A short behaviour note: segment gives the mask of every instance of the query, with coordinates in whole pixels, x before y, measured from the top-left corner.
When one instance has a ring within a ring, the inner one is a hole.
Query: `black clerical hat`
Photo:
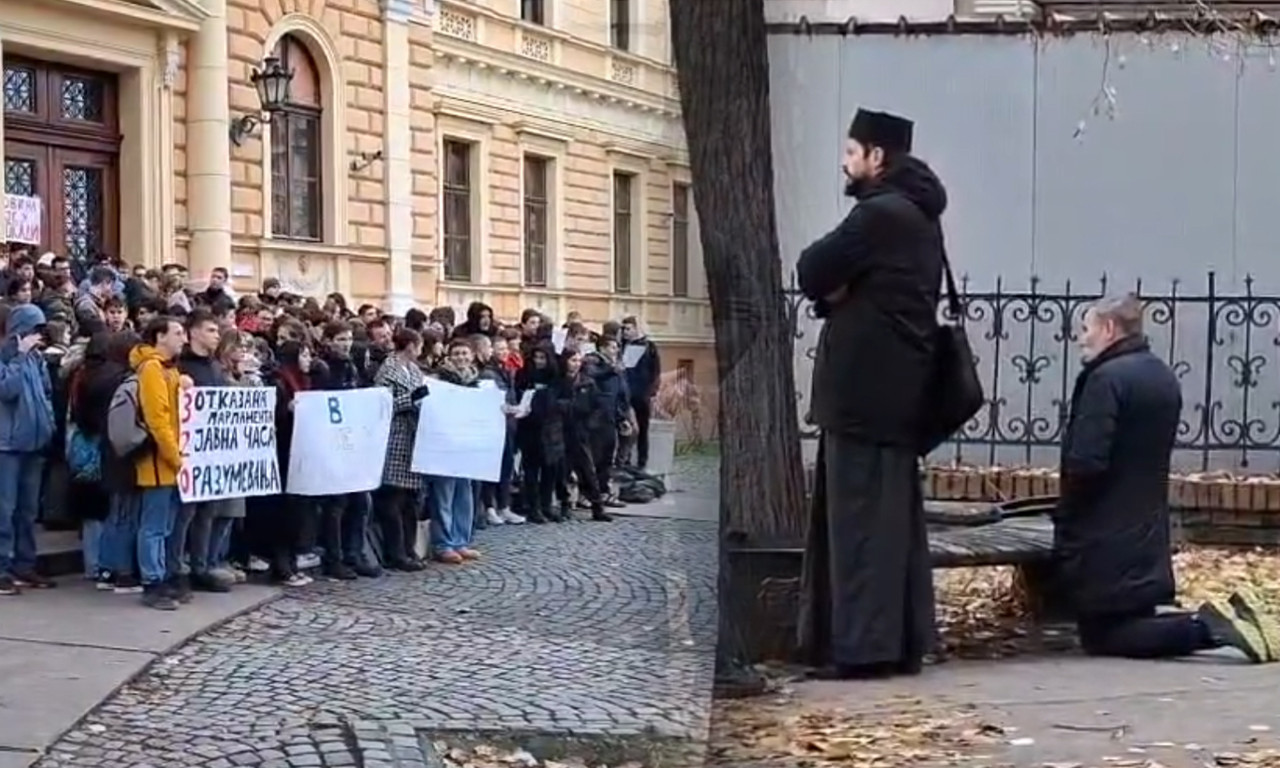
[[[888,152],[911,153],[914,123],[907,119],[888,113],[859,109],[850,126],[848,137],[865,146],[877,146]]]

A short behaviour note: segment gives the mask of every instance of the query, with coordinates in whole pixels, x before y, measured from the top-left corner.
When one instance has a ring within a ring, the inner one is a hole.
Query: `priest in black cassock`
[[[843,160],[847,194],[858,201],[841,223],[802,252],[797,267],[799,285],[824,322],[818,341],[812,384],[810,417],[821,433],[806,548],[799,634],[801,649],[819,678],[858,679],[918,673],[935,640],[934,602],[919,466],[919,448],[927,382],[931,373],[944,250],[940,219],[947,203],[944,187],[928,165],[911,155],[913,123],[895,115],[859,109],[849,129]]]

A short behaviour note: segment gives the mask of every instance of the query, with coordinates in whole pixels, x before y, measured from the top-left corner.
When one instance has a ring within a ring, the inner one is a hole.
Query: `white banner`
[[[4,198],[4,207],[5,241],[12,243],[20,243],[37,245],[41,244],[42,212],[42,202],[40,198],[29,196],[6,194]]]
[[[179,439],[182,467],[178,479],[182,502],[195,503],[226,499],[279,494],[281,490],[277,456],[275,420],[276,390],[272,387],[193,387],[180,391]]]
[[[421,401],[411,465],[412,472],[436,476],[462,478],[491,482],[498,482],[506,434],[506,417],[502,410],[506,394],[499,388],[469,388],[431,379],[427,383],[431,393]]]
[[[394,403],[390,392],[385,386],[353,390],[302,392],[295,397],[294,423],[287,479],[287,493],[306,496],[322,496],[370,491],[380,486],[385,461]]]

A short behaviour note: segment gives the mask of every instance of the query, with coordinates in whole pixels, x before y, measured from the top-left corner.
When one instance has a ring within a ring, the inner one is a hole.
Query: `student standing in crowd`
[[[470,547],[474,526],[475,502],[471,481],[462,477],[429,476],[428,481],[432,497],[430,531],[430,545],[432,557],[441,563],[456,564],[480,558],[479,552]],[[434,378],[456,386],[478,387],[478,373],[474,365],[472,349],[466,339],[456,339],[449,344],[445,358],[434,372]]]
[[[572,519],[571,488],[598,521],[609,519],[605,506],[623,506],[609,494],[609,472],[616,459],[617,437],[629,429],[632,402],[609,326],[594,335],[576,316],[566,325],[563,361],[553,343],[561,324],[533,309],[523,313],[519,324],[504,325],[487,304],[473,304],[458,327],[449,308],[409,312],[402,323],[366,305],[354,316],[341,296],[328,296],[324,305],[288,293],[272,278],[256,294],[233,295],[223,269],[194,291],[178,264],[153,271],[104,262],[85,268],[82,285],[57,271],[67,262],[51,257],[37,264],[20,258],[0,274],[10,300],[0,304],[7,340],[0,353],[0,390],[16,393],[0,400],[0,425],[14,423],[0,449],[0,595],[53,584],[35,572],[33,518],[42,496],[67,498],[71,513],[84,521],[85,571],[105,593],[141,593],[145,606],[173,611],[199,591],[226,591],[252,573],[269,571],[289,587],[310,584],[309,568],[322,565],[325,576],[338,581],[425,568],[417,553],[419,519],[431,519],[427,549],[435,561],[463,564],[480,556],[473,543],[475,523],[510,524],[544,522]],[[183,469],[181,414],[188,388],[274,386],[278,398],[274,427],[282,493],[183,505],[177,488]],[[376,386],[389,389],[394,409],[381,486],[373,492],[320,498],[286,494],[297,395],[311,390],[340,391]],[[507,434],[497,482],[420,475],[411,470],[419,407],[430,394],[432,381],[501,389]],[[40,465],[55,461],[75,494],[46,485]],[[551,508],[559,485],[563,506]],[[379,526],[369,531],[375,509]]]
[[[641,471],[647,467],[649,453],[649,429],[651,417],[651,404],[657,392],[661,374],[661,363],[657,347],[645,334],[636,317],[630,316],[623,319],[621,329],[624,341],[621,353],[626,369],[626,377],[637,433],[635,464]]]
[[[376,578],[382,574],[381,569],[368,561],[365,555],[365,546],[372,505],[369,492],[360,492],[327,497],[321,500],[322,510],[321,537],[324,550],[324,566],[327,574],[341,580],[349,580],[359,577]],[[322,331],[321,361],[324,365],[322,370],[312,377],[315,388],[319,390],[349,390],[361,387],[361,374],[352,356],[354,337],[351,326],[346,320],[334,320],[325,324]]]
[[[170,539],[167,560],[170,576],[181,601],[191,589],[212,592],[227,592],[235,581],[226,573],[213,571],[217,556],[215,537],[215,520],[229,516],[223,509],[228,505],[225,500],[182,505]],[[210,309],[200,305],[186,318],[187,345],[178,360],[178,371],[196,387],[220,387],[229,385],[228,377],[216,358],[221,332],[218,321]]]
[[[178,320],[164,315],[151,321],[143,331],[142,342],[131,351],[129,360],[137,379],[137,405],[148,440],[135,452],[136,484],[140,490],[139,499],[138,560],[141,573],[144,604],[162,610],[172,610],[189,594],[175,589],[166,580],[170,572],[167,559],[168,542],[181,506],[176,480],[182,464],[179,443],[179,373],[175,365],[186,344],[185,328]]]
[[[8,316],[6,338],[0,350],[0,594],[13,595],[24,587],[39,588],[53,586],[52,582],[36,574],[35,526],[40,503],[40,491],[44,460],[43,452],[52,440],[55,427],[52,400],[52,387],[47,368],[40,351],[45,315],[38,307],[27,304],[14,308]]]
[[[375,504],[381,530],[384,565],[394,570],[410,572],[423,570],[424,565],[416,554],[418,511],[418,499],[425,487],[425,477],[410,470],[420,402],[429,392],[423,372],[418,362],[422,352],[422,336],[411,328],[401,328],[393,337],[394,354],[381,363],[374,384],[390,389],[393,399],[393,414],[382,483]]]
[[[278,366],[276,370],[276,443],[282,490],[287,488],[290,455],[292,448],[294,417],[297,394],[311,389],[312,352],[305,342],[291,339],[279,345],[277,352]],[[297,557],[300,546],[313,522],[307,519],[316,515],[314,499],[310,497],[286,493],[277,507],[270,528],[270,544],[272,575],[284,585],[293,587],[309,585],[313,579],[296,569]]]

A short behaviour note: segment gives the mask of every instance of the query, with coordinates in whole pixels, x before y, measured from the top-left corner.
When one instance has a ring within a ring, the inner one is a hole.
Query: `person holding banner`
[[[224,538],[231,516],[224,510],[235,499],[183,504],[170,537],[168,563],[174,588],[181,598],[192,589],[208,592],[227,592],[236,581],[229,572],[215,570],[220,541]],[[227,375],[216,359],[221,331],[214,314],[206,307],[197,307],[186,319],[188,345],[178,359],[178,371],[197,387],[221,387],[229,384]]]
[[[488,522],[492,525],[525,523],[526,519],[511,510],[514,467],[516,426],[522,413],[518,406],[518,397],[515,387],[514,373],[507,368],[504,362],[509,352],[506,338],[500,335],[490,337],[478,334],[469,338],[482,380],[490,381],[505,393],[507,405],[511,406],[512,410],[507,419],[507,438],[504,447],[499,479],[497,483],[481,483],[480,498]]]
[[[282,489],[288,488],[287,477],[294,430],[293,415],[296,394],[311,389],[312,354],[309,346],[302,341],[289,340],[279,345],[277,352],[276,446]],[[292,495],[285,493],[269,525],[268,534],[271,557],[272,575],[285,586],[300,587],[312,583],[313,579],[298,570],[296,554],[310,520],[306,518],[316,516],[314,500],[306,496]]]
[[[321,541],[324,552],[323,566],[328,576],[341,580],[352,580],[359,576],[374,578],[382,576],[382,569],[367,560],[364,551],[372,503],[368,492],[357,492],[321,498]],[[322,330],[322,351],[320,357],[325,365],[311,376],[314,388],[320,390],[351,390],[361,388],[360,373],[352,357],[354,339],[351,324],[344,320],[335,320],[327,323]]]
[[[393,414],[381,486],[375,499],[375,509],[382,538],[382,560],[385,567],[404,572],[421,571],[425,566],[416,554],[419,496],[425,488],[425,477],[411,471],[414,443],[421,400],[428,395],[429,389],[419,362],[422,352],[423,342],[421,334],[409,328],[401,328],[395,332],[392,340],[394,352],[380,366],[375,377],[375,385],[388,387],[393,397]]]
[[[517,442],[521,457],[523,515],[532,523],[560,522],[562,518],[553,511],[552,505],[557,481],[564,461],[565,451],[563,418],[555,397],[555,388],[559,377],[552,347],[548,344],[527,349],[526,366],[516,375],[516,386],[522,402],[529,402],[529,414],[517,425]]]
[[[471,548],[475,522],[475,499],[470,478],[431,476],[429,482],[432,499],[430,527],[430,546],[433,559],[446,564],[458,564],[479,558],[481,553]],[[434,372],[434,376],[442,381],[459,386],[475,387],[479,385],[479,374],[474,364],[472,347],[466,339],[458,338],[449,343],[446,355]]]

